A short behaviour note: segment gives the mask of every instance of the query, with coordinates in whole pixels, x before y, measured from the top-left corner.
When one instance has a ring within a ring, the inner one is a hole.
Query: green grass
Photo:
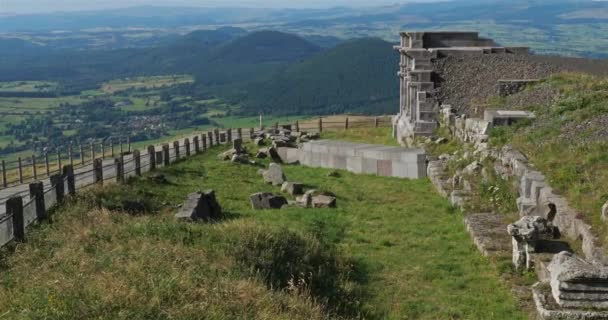
[[[391,136],[391,128],[384,128],[356,128],[358,129],[324,131],[322,134],[322,139],[332,139],[356,142],[378,144],[397,146],[400,144]]]
[[[491,131],[491,142],[499,146],[508,142],[526,154],[535,166],[547,176],[554,191],[566,197],[571,205],[579,212],[581,217],[594,227],[594,231],[600,235],[603,243],[608,242],[608,230],[600,217],[601,207],[608,199],[608,143],[601,139],[587,139],[599,133],[605,133],[606,129],[602,124],[591,125],[579,132],[571,132],[577,125],[583,125],[607,114],[608,110],[606,106],[608,85],[608,80],[575,74],[553,76],[544,84],[558,89],[562,96],[555,104],[528,107],[538,115],[536,120],[497,130]]]
[[[327,178],[329,170],[292,166],[284,166],[288,180],[305,182],[309,187],[334,192],[338,198],[338,209],[312,209],[292,208],[274,211],[253,211],[247,199],[251,193],[262,191],[279,192],[278,188],[266,185],[257,173],[258,167],[219,161],[215,156],[224,149],[215,146],[211,151],[160,170],[169,182],[160,184],[153,179],[138,179],[123,187],[111,187],[91,193],[55,212],[52,224],[43,224],[28,234],[29,240],[4,256],[4,269],[0,275],[0,313],[11,319],[49,318],[56,319],[88,318],[107,319],[244,319],[319,319],[335,317],[381,319],[525,319],[490,263],[475,250],[462,223],[462,217],[435,192],[428,180],[407,180],[341,172],[339,178]],[[228,218],[213,224],[181,224],[174,221],[172,215],[187,193],[203,189],[214,189]],[[109,192],[124,193],[131,199],[152,198],[159,209],[149,214],[132,215],[95,208],[96,198]],[[298,270],[285,285],[267,279],[287,280],[285,271]]]
[[[157,76],[139,77],[120,79],[109,81],[102,84],[101,91],[112,94],[116,92],[131,89],[136,89],[140,88],[151,89],[174,86],[182,84],[192,83],[194,80],[192,76],[188,75],[167,75],[165,76]]]

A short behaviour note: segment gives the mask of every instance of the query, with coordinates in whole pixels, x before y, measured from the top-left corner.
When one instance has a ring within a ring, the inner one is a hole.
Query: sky
[[[60,11],[75,11],[92,10],[127,7],[146,5],[165,6],[192,6],[215,7],[219,6],[260,7],[318,8],[322,7],[341,6],[371,6],[391,4],[408,1],[404,0],[202,0],[103,0],[0,0],[0,13],[46,13]]]

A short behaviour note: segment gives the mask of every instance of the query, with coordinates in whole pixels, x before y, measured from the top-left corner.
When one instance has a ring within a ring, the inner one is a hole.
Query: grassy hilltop
[[[312,187],[333,192],[338,196],[338,209],[308,209],[292,208],[275,211],[255,211],[250,208],[248,195],[261,191],[280,192],[277,188],[265,184],[257,173],[258,167],[219,161],[216,156],[224,147],[214,147],[210,151],[162,169],[154,176],[132,180],[127,185],[96,188],[82,194],[53,212],[53,223],[44,223],[28,233],[28,241],[3,252],[3,269],[0,275],[0,313],[11,319],[47,318],[60,319],[88,318],[111,319],[328,319],[386,319],[524,319],[509,291],[500,281],[492,265],[476,251],[464,229],[461,215],[434,191],[428,180],[407,180],[339,172],[341,177],[327,178],[328,170],[284,165],[287,179],[303,182]],[[225,220],[210,224],[188,224],[175,222],[173,215],[186,194],[201,189],[214,189],[227,216]],[[364,132],[373,141],[383,140],[391,133],[386,129],[371,129]],[[342,133],[329,135],[358,140],[363,135]],[[133,200],[146,210],[126,212]]]

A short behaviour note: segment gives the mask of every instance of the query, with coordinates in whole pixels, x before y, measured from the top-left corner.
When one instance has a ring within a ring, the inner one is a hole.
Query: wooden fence
[[[73,195],[79,190],[94,185],[109,183],[123,183],[128,177],[138,176],[161,167],[167,166],[181,159],[204,152],[216,145],[228,143],[238,138],[249,141],[256,130],[256,128],[240,129],[214,129],[203,133],[199,132],[176,139],[172,142],[149,146],[144,150],[131,150],[131,144],[121,145],[115,153],[112,144],[106,151],[103,143],[97,147],[91,145],[88,156],[83,148],[79,147],[78,153],[71,153],[65,158],[58,154],[52,171],[47,155],[45,154],[42,174],[38,174],[37,157],[32,157],[31,168],[30,183],[25,183],[23,161],[18,161],[18,183],[11,186],[4,184],[5,188],[0,191],[0,247],[13,240],[24,241],[26,228],[33,223],[46,219],[50,208],[64,201],[66,195]],[[364,121],[349,121],[348,117],[343,121],[325,121],[321,120],[299,124],[299,121],[285,125],[273,124],[274,129],[288,128],[297,131],[320,132],[327,130],[382,127],[390,126],[390,119],[374,118]],[[6,166],[3,165],[3,177],[6,177]]]

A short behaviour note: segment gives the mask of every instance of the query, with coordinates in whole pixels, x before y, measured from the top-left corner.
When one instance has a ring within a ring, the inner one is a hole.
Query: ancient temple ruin
[[[416,136],[427,136],[432,134],[437,127],[437,119],[440,107],[433,95],[436,84],[433,67],[433,60],[452,55],[516,54],[528,54],[530,50],[526,47],[501,47],[492,40],[479,37],[478,32],[401,32],[401,44],[394,48],[400,52],[400,62],[398,75],[400,79],[400,110],[398,115],[393,118],[394,136],[403,144],[408,144]]]

